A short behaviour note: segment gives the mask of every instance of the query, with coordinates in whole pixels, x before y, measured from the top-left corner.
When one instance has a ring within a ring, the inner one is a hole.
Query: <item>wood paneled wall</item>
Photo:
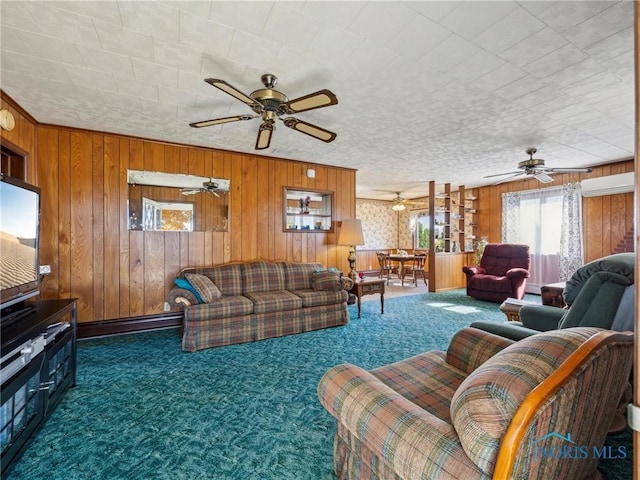
[[[9,108],[16,118],[16,128],[11,132],[2,132],[2,138],[30,154],[27,181],[42,188],[40,263],[51,265],[52,273],[44,279],[41,290],[43,298],[78,297],[78,322],[108,320],[160,313],[176,273],[183,267],[259,259],[301,261],[316,261],[348,272],[348,247],[337,246],[340,220],[355,217],[355,170],[211,149],[177,145],[117,135],[39,124],[3,93],[2,108]],[[158,232],[128,231],[127,169],[162,171],[230,179],[230,199],[229,228],[227,232]],[[285,186],[334,191],[334,232],[283,232],[283,190]],[[309,166],[316,170],[315,178],[307,178],[306,171]]]
[[[33,118],[11,99],[2,92],[0,99],[0,109],[7,109],[13,114],[15,121],[15,128],[9,132],[0,128],[0,140],[4,144],[17,147],[28,154],[28,159],[26,167],[26,174],[25,179],[28,183],[37,184],[37,176],[35,155],[36,129],[37,123]]]
[[[611,254],[619,242],[623,240],[626,233],[634,229],[634,193],[628,193],[595,197],[583,197],[583,221],[585,258],[586,262]],[[502,234],[502,193],[536,189],[540,188],[540,183],[532,178],[493,186],[482,187],[478,188],[478,238],[485,237],[491,242],[500,242]],[[554,186],[580,181],[584,179],[605,176],[634,171],[634,160],[629,160],[596,167],[591,174],[570,174],[554,175]]]

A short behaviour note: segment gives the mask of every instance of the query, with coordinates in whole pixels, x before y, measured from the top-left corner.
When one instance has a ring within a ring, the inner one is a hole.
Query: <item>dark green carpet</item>
[[[59,480],[86,479],[332,479],[332,443],[336,423],[318,402],[316,390],[320,377],[333,365],[349,361],[368,369],[432,349],[445,349],[455,332],[477,319],[506,321],[496,304],[475,301],[466,297],[462,291],[390,299],[385,302],[385,315],[379,315],[380,302],[363,302],[363,319],[357,319],[355,306],[350,307],[352,321],[347,326],[265,341],[188,353],[180,351],[178,329],[79,342],[78,352],[78,386],[68,393],[9,476],[13,480],[42,479]],[[630,478],[631,461],[609,461],[605,478]],[[615,438],[630,450],[630,436],[628,432]]]

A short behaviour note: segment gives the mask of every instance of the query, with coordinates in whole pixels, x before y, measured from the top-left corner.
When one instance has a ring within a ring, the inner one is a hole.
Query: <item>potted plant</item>
[[[477,242],[475,252],[476,261],[476,265],[479,266],[480,264],[483,253],[488,242],[486,237],[483,237]]]

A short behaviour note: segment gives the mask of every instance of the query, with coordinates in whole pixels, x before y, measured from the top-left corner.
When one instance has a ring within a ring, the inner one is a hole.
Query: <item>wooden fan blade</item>
[[[200,192],[200,189],[185,189],[181,190],[181,192],[182,195],[191,195],[196,194]]]
[[[330,91],[325,89],[297,98],[281,104],[279,108],[282,113],[292,114],[333,105],[338,103],[337,97]]]
[[[273,131],[273,124],[265,122],[260,126],[256,142],[255,149],[260,150],[265,149],[269,147]]]
[[[203,121],[190,123],[189,125],[195,128],[199,128],[221,124],[226,123],[238,121],[250,120],[257,117],[259,115],[240,115],[238,116],[226,117],[222,118],[214,119]]]
[[[239,100],[244,103],[248,105],[253,109],[257,111],[262,111],[264,107],[261,103],[247,95],[242,92],[225,81],[218,79],[208,78],[204,81]]]
[[[303,121],[297,119],[292,117],[288,117],[282,121],[284,121],[285,126],[301,132],[328,143],[334,140],[337,135],[333,132],[324,129]]]

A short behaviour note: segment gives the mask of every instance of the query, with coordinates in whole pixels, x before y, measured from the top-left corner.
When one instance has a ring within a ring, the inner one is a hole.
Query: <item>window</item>
[[[142,200],[142,208],[143,216],[141,224],[142,230],[169,231],[194,231],[194,205],[190,203],[166,202],[159,202],[143,197]],[[131,223],[135,223],[135,219],[131,219]],[[129,228],[136,228],[133,225]]]
[[[562,200],[561,191],[556,194],[544,196],[538,194],[530,196],[523,194],[520,201],[520,243],[529,244],[532,253],[543,254],[559,254],[560,248],[562,217]]]
[[[581,189],[579,183],[567,183],[560,187],[518,192],[510,192],[502,195],[503,206],[502,219],[502,242],[507,243],[520,243],[529,245],[531,257],[530,277],[527,282],[527,292],[538,293],[541,285],[567,280],[575,270],[583,265],[582,240],[582,212]]]

